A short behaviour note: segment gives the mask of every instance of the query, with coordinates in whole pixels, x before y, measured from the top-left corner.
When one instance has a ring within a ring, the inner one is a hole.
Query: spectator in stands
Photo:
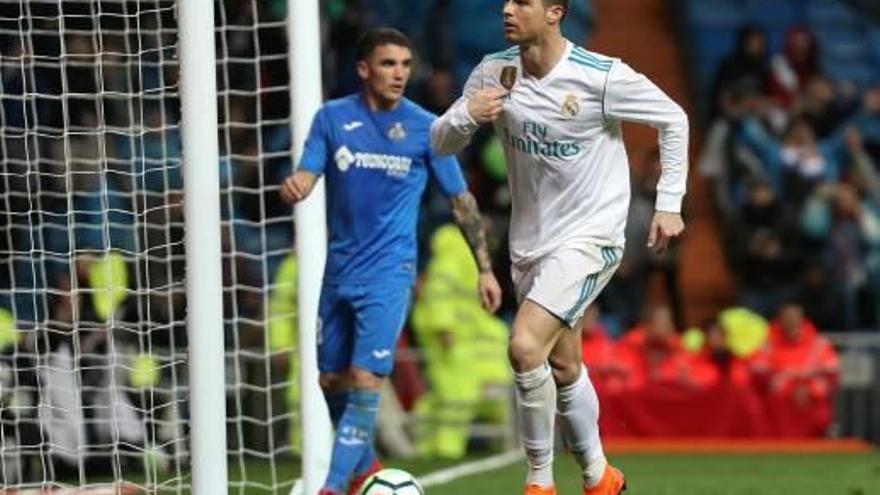
[[[837,289],[830,280],[831,276],[823,255],[824,251],[818,248],[816,254],[811,254],[814,250],[809,247],[806,249],[811,253],[808,257],[803,270],[800,275],[799,299],[802,303],[806,314],[819,327],[833,330],[841,327],[841,316],[837,301]]]
[[[337,97],[357,91],[360,83],[355,72],[350,68],[355,66],[357,41],[374,21],[374,13],[364,2],[357,0],[344,0],[340,2],[326,2],[333,7],[327,9],[327,23],[328,43],[324,44],[325,49],[323,53],[326,90],[330,97]]]
[[[854,330],[861,326],[870,324],[876,316],[874,312],[876,307],[876,260],[880,247],[880,212],[869,197],[861,198],[857,188],[849,184],[842,183],[820,189],[811,199],[805,209],[802,224],[814,242],[821,246],[830,286],[838,288],[834,292],[838,318],[833,321],[835,328]]]
[[[712,182],[715,201],[724,222],[728,222],[738,214],[738,210],[741,205],[743,185],[750,179],[766,176],[762,166],[752,154],[742,152],[737,139],[737,133],[744,120],[751,115],[757,114],[761,104],[760,88],[748,79],[743,79],[740,83],[724,87],[718,97],[719,115],[712,124],[704,141],[699,160],[699,168],[702,174]]]
[[[728,342],[728,333],[719,320],[713,320],[704,326],[705,338],[705,343],[702,350],[696,357],[697,366],[706,378],[704,381],[706,385],[714,385],[720,383],[727,383],[735,387],[742,388],[750,387],[751,382],[750,371],[747,361],[737,356],[732,350]]]
[[[832,283],[841,288],[842,304],[844,319],[843,329],[856,330],[863,319],[859,318],[859,296],[868,286],[868,268],[866,264],[868,249],[876,252],[880,242],[880,217],[875,209],[863,203],[855,188],[846,184],[841,184],[837,189],[834,201],[834,211],[830,239],[830,260],[833,260]]]
[[[143,335],[149,332],[151,344],[158,346],[186,347],[187,335],[185,326],[186,302],[184,283],[185,271],[185,256],[183,195],[181,191],[171,191],[163,195],[161,207],[151,208],[144,212],[144,226],[140,246],[148,256],[144,256],[140,267],[141,273],[148,273],[147,277],[137,280],[141,284],[139,297],[132,302],[141,307],[139,312],[136,307],[129,314],[132,323],[138,327]],[[224,310],[231,312],[232,304],[224,300]],[[223,297],[229,297],[226,290]],[[235,315],[226,314],[229,319]],[[224,266],[228,259],[224,256]]]
[[[766,342],[768,330],[768,324],[766,319],[754,312],[742,307],[733,307],[721,311],[717,316],[717,322],[723,330],[725,343],[734,356],[743,359],[751,359],[757,351],[763,347]]]
[[[766,183],[755,181],[750,184],[747,202],[731,236],[732,240],[728,254],[735,271],[739,276],[740,296],[744,306],[766,316],[783,300],[792,296],[796,290],[797,274],[801,267],[801,253],[796,220],[791,211],[777,199],[771,187]]]
[[[765,179],[773,188],[776,195],[788,203],[801,204],[817,185],[823,182],[835,182],[839,180],[845,164],[844,133],[839,133],[829,138],[817,141],[814,130],[808,120],[802,117],[795,117],[790,121],[781,141],[774,137],[754,118],[749,118],[742,122],[736,138],[754,153],[760,161]]]
[[[75,475],[83,464],[95,472],[110,473],[119,451],[126,451],[143,445],[145,431],[123,382],[119,378],[124,371],[123,365],[129,365],[122,351],[122,342],[130,334],[117,331],[122,319],[109,317],[121,308],[121,302],[127,296],[127,277],[122,266],[116,265],[113,257],[90,253],[73,259],[72,272],[59,277],[48,300],[49,316],[38,330],[42,333],[37,340],[43,362],[50,363],[40,377],[49,393],[44,398],[48,407],[59,412],[46,429],[49,439],[65,448],[66,454],[53,459],[55,471]],[[113,444],[113,450],[99,447]],[[115,282],[126,284],[120,287]]]
[[[768,45],[766,35],[760,27],[752,25],[746,25],[740,29],[734,50],[720,62],[712,85],[711,100],[712,111],[711,115],[713,118],[719,114],[722,96],[733,88],[747,86],[761,89],[766,88],[769,82],[768,57]]]
[[[864,322],[865,326],[880,327],[880,245],[877,241],[877,233],[874,227],[874,220],[880,217],[880,169],[875,161],[865,148],[862,137],[861,132],[857,130],[851,130],[847,137],[847,146],[852,157],[851,180],[859,192],[862,203],[863,216],[862,229],[868,242],[866,241],[864,262],[867,276],[867,284],[868,288],[866,310],[872,317]]]
[[[22,447],[38,445],[46,441],[46,428],[40,425],[40,412],[46,406],[37,393],[41,385],[38,380],[37,370],[42,368],[37,365],[37,359],[32,347],[35,341],[32,331],[26,331],[18,326],[14,313],[5,297],[0,297],[0,433],[3,439],[4,458],[3,463],[7,473],[3,477],[3,481],[7,486],[22,482],[43,482],[43,467],[40,449],[31,449]]]
[[[91,36],[87,34],[70,34],[63,38],[66,63],[63,67],[63,76],[62,89],[67,95],[65,112],[69,121],[64,125],[82,126],[93,130],[97,126],[91,122],[77,122],[79,115],[98,115],[98,67],[96,51]]]
[[[878,220],[880,216],[880,175],[873,159],[864,146],[861,131],[851,127],[846,133],[845,141],[849,156],[847,184],[827,186],[816,190],[807,202],[801,215],[801,226],[806,237],[813,246],[812,252],[821,253],[812,260],[814,267],[805,287],[805,293],[813,302],[807,307],[812,316],[818,317],[827,328],[838,329],[872,326],[880,317],[880,244],[878,240]],[[837,289],[828,291],[829,286]]]
[[[817,75],[809,81],[796,111],[806,120],[814,131],[819,140],[832,137],[859,109],[859,99],[854,91],[849,90],[841,91],[826,77]]]
[[[117,159],[114,169],[122,176],[130,177],[128,188],[145,194],[143,198],[147,208],[158,208],[164,201],[163,195],[171,190],[182,190],[181,152],[182,144],[176,121],[175,112],[161,102],[144,102],[143,120],[135,123],[138,134],[136,139],[127,133],[114,134],[112,155]]]
[[[861,130],[857,128],[850,128],[846,134],[845,141],[847,149],[851,158],[851,180],[865,197],[875,208],[880,206],[880,167],[865,146],[863,135]]]
[[[456,95],[455,80],[454,74],[446,66],[438,66],[433,68],[426,79],[422,84],[422,93],[419,100],[424,108],[432,113],[440,115],[448,109],[451,104],[455,102]]]
[[[796,117],[791,123],[784,137],[779,156],[782,167],[781,173],[783,192],[786,198],[800,204],[816,185],[825,182],[834,182],[839,179],[841,164],[838,160],[842,142],[838,139],[829,140],[822,143],[817,143],[815,132],[809,121],[801,117]],[[765,162],[770,167],[776,166]]]
[[[108,163],[115,162],[115,146],[98,128],[98,120],[92,104],[90,109],[69,118],[69,123],[80,130],[63,137],[53,138],[49,153],[51,159],[43,162],[42,187],[57,194],[40,196],[44,207],[57,214],[49,217],[46,223],[50,227],[43,231],[46,243],[56,252],[65,252],[76,249],[103,249],[112,247],[134,251],[136,231],[134,226],[133,202],[119,194],[126,182],[122,177],[131,177],[130,173],[124,175],[107,172]],[[72,217],[73,229],[69,228],[67,215]],[[69,230],[73,230],[73,236],[69,236]]]
[[[863,105],[865,112],[865,118],[859,122],[859,127],[863,134],[864,144],[865,148],[877,159],[880,155],[880,86],[865,91],[863,98]]]
[[[29,90],[33,92],[34,88],[27,88],[29,71],[25,69],[28,56],[24,43],[16,37],[13,37],[1,46],[5,56],[0,61],[0,85],[3,89],[3,93],[0,99],[2,106],[2,113],[0,113],[0,127],[4,128],[4,138],[9,134],[14,134],[16,130],[23,130],[35,125],[36,116],[32,114],[32,106],[26,103],[25,95]]]
[[[647,309],[642,322],[624,335],[621,344],[636,352],[639,357],[639,366],[636,375],[638,381],[644,380],[645,383],[651,386],[661,385],[685,388],[698,388],[703,384],[695,378],[692,356],[683,349],[674,323],[672,310],[667,306],[659,305]]]
[[[103,91],[120,95],[133,93],[137,91],[126,55],[125,34],[108,30],[101,33],[102,37],[100,57],[102,84]],[[108,97],[101,99],[100,103],[103,107],[104,120],[108,128],[129,130],[134,121],[134,111],[139,109],[133,103],[132,98]]]
[[[270,183],[268,166],[261,152],[260,135],[252,131],[236,134],[237,140],[232,142],[229,155],[223,158],[224,173],[228,186],[223,192],[225,201],[223,207],[228,210],[229,228],[225,248],[235,253],[230,262],[227,281],[235,286],[236,308],[238,315],[248,316],[249,321],[258,321],[265,310],[259,289],[269,283],[273,275],[284,260],[284,252],[293,244],[293,234],[289,220],[290,208],[280,201],[276,189],[267,187]],[[258,324],[238,323],[239,329],[257,335],[263,331]]]
[[[258,2],[232,2],[226,1],[227,9],[224,11],[229,13],[229,25],[238,27],[238,29],[229,29],[224,34],[224,43],[219,46],[222,51],[218,56],[235,58],[235,62],[230,62],[226,76],[218,79],[221,84],[228,83],[229,87],[220,89],[254,90],[258,85],[259,69],[256,56],[258,47],[256,45],[253,29],[257,20],[257,8]]]
[[[812,79],[820,73],[818,43],[815,37],[806,27],[793,27],[787,32],[782,53],[775,55],[771,62],[771,70],[769,86],[769,94],[778,105],[784,109],[792,108],[804,92]]]
[[[639,376],[635,373],[638,365],[638,357],[629,346],[620,346],[610,337],[601,322],[599,307],[594,303],[587,308],[582,320],[582,355],[583,361],[597,390],[602,394],[616,394],[639,389],[645,384],[638,381]]]
[[[776,320],[771,323],[768,343],[751,364],[756,381],[767,396],[768,404],[767,410],[776,432],[784,436],[823,435],[831,422],[832,417],[833,397],[838,383],[839,365],[837,354],[827,339],[820,335],[813,323],[805,317],[801,304],[789,301],[780,306]]]

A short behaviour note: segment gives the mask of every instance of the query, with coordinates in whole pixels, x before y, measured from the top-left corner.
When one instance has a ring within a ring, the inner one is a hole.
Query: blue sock
[[[367,451],[373,448],[376,418],[380,399],[379,391],[352,390],[348,395],[348,401],[344,412],[339,421],[332,454],[331,464],[325,487],[340,493],[344,491],[357,466]]]
[[[349,391],[341,392],[326,392],[325,390],[324,395],[328,408],[331,421],[335,430],[338,426],[339,422],[345,410],[349,395]],[[354,474],[356,475],[364,473],[371,468],[377,457],[373,443],[371,443],[369,447],[363,454],[354,469]]]
[[[374,442],[370,442],[369,446],[363,453],[354,470],[354,474],[357,475],[362,474],[372,467],[373,463],[376,461],[377,457],[374,445]]]
[[[342,392],[329,392],[325,391],[324,394],[325,400],[328,406],[329,415],[334,429],[338,427],[339,422],[345,410],[348,399],[349,393],[348,391]]]

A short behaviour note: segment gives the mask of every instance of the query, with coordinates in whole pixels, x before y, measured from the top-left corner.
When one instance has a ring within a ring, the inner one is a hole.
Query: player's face
[[[564,13],[564,8],[558,5],[545,6],[544,0],[504,0],[502,13],[504,26],[504,34],[506,41],[512,44],[522,45],[532,43],[546,35],[554,26],[558,26]]]
[[[357,67],[359,75],[363,81],[367,92],[383,106],[393,105],[402,98],[411,72],[412,56],[411,52],[407,47],[391,44],[385,44],[375,48],[367,60],[357,62]]]

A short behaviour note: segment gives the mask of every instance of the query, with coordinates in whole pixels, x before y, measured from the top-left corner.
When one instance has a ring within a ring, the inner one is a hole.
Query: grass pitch
[[[627,454],[612,456],[612,462],[626,473],[628,484],[626,495],[880,495],[880,454],[764,455],[691,455]],[[457,480],[448,484],[427,489],[427,495],[517,495],[521,493],[525,470],[523,465],[518,464],[503,469]],[[579,474],[573,459],[560,456],[556,461],[556,481],[560,495],[580,495]]]

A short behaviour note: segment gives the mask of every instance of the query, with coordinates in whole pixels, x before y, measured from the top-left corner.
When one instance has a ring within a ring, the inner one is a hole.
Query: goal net
[[[188,438],[190,426],[185,277],[177,17],[175,0],[6,0],[0,3],[0,493],[46,493],[70,489],[77,493],[190,493]],[[226,401],[231,493],[288,493],[297,475],[295,456],[298,447],[296,367],[294,363],[296,279],[291,212],[277,200],[278,184],[291,170],[285,1],[253,0],[215,1],[221,190]]]

